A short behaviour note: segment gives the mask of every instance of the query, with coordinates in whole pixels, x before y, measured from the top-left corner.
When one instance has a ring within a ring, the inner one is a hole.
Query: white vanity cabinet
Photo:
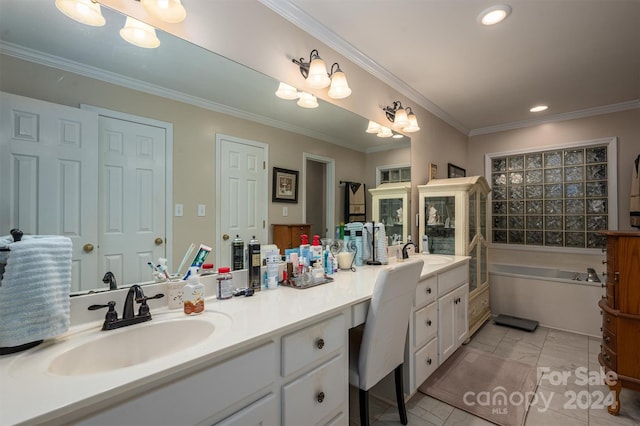
[[[482,324],[490,318],[489,297],[488,252],[487,225],[487,197],[491,190],[485,178],[481,176],[431,180],[425,185],[418,186],[419,198],[419,230],[421,250],[424,250],[422,236],[428,236],[429,253],[436,254],[461,255],[470,256],[468,283],[469,287],[468,301],[469,305],[469,337],[479,329]]]
[[[411,201],[411,182],[404,182],[402,183],[384,183],[373,189],[368,189],[372,197],[372,220],[376,223],[383,223],[388,241],[388,245],[392,245],[394,235],[402,242],[407,242],[407,236],[411,231],[410,223]]]
[[[344,423],[348,423],[348,330],[345,315],[341,314],[316,323],[287,335],[282,338],[282,355],[281,370],[283,379],[282,394],[282,424],[294,426],[306,424],[311,425],[333,423],[338,419],[344,419]]]
[[[467,320],[468,262],[463,263],[451,269],[424,277],[418,282],[409,328],[409,336],[406,347],[405,362],[405,393],[411,396],[416,392],[418,388],[435,370],[447,358],[461,345],[468,335]]]

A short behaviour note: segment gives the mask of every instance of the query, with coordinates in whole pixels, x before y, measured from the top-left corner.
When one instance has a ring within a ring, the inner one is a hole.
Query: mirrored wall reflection
[[[79,24],[59,12],[51,1],[35,9],[29,1],[3,0],[0,18],[3,72],[0,76],[0,89],[24,96],[77,108],[81,103],[123,111],[141,116],[159,119],[174,123],[174,169],[188,160],[180,144],[194,143],[185,128],[202,132],[215,132],[208,123],[196,122],[194,114],[187,114],[180,105],[196,106],[202,111],[213,110],[249,120],[247,126],[268,125],[313,138],[323,143],[355,150],[365,156],[367,151],[396,146],[408,148],[408,137],[404,143],[389,139],[382,139],[365,132],[368,120],[319,99],[319,108],[308,112],[273,95],[279,83],[262,74],[165,33],[156,31],[161,44],[157,49],[142,49],[126,42],[118,35],[126,17],[102,7],[106,25],[97,28]],[[173,259],[169,259],[169,264],[178,264],[188,244],[178,244],[180,235],[167,242],[172,247]],[[83,282],[83,290],[104,289],[101,273],[95,273],[94,279]],[[180,201],[187,205],[198,203],[197,194],[180,193]],[[152,278],[148,271],[141,270],[139,281]],[[212,134],[201,136],[211,143]],[[174,179],[174,187],[186,185]],[[119,279],[118,285],[132,284]],[[171,225],[173,218],[167,217],[167,226]],[[218,213],[207,210],[207,215]]]
[[[491,160],[493,243],[535,246],[585,248],[600,248],[604,240],[596,233],[608,227],[608,159],[607,144],[510,155],[495,155]]]

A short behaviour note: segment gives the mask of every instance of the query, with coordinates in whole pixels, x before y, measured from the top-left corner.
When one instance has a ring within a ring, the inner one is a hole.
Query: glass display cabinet
[[[404,182],[402,183],[388,183],[382,184],[374,189],[368,189],[372,197],[372,220],[377,223],[379,222],[384,224],[389,247],[396,241],[405,242],[410,231],[410,214],[411,182]]]
[[[485,178],[481,176],[468,177],[445,179],[433,179],[425,185],[418,185],[419,201],[419,222],[420,250],[425,252],[423,235],[427,236],[428,251],[432,254],[465,255],[471,257],[469,265],[469,337],[490,317],[489,300],[487,218],[487,196],[491,190]]]

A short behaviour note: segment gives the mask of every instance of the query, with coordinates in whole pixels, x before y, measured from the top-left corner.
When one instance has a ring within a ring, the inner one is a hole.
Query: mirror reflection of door
[[[266,144],[225,135],[216,134],[216,201],[217,207],[216,227],[215,262],[218,267],[232,265],[231,242],[237,235],[241,238],[246,246],[254,235],[262,245],[268,244],[267,212],[268,192],[268,171],[267,167],[268,149]]]
[[[326,222],[326,164],[322,162],[306,159],[305,179],[306,191],[306,223],[310,225],[311,235],[318,235],[322,238],[328,236]]]

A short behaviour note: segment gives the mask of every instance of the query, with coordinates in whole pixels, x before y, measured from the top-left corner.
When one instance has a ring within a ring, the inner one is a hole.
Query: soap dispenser
[[[310,264],[312,264],[321,259],[322,259],[322,247],[320,243],[320,239],[319,235],[314,235],[313,237],[313,241],[311,247],[311,260]]]
[[[184,287],[183,292],[183,298],[184,314],[191,315],[198,314],[204,311],[204,286],[199,282],[198,267],[191,267],[189,277],[187,283]]]
[[[300,250],[300,256],[303,260],[305,265],[309,267],[312,263],[310,261],[311,259],[310,246],[308,242],[308,237],[305,233],[300,236],[301,238],[301,243],[299,248]]]

